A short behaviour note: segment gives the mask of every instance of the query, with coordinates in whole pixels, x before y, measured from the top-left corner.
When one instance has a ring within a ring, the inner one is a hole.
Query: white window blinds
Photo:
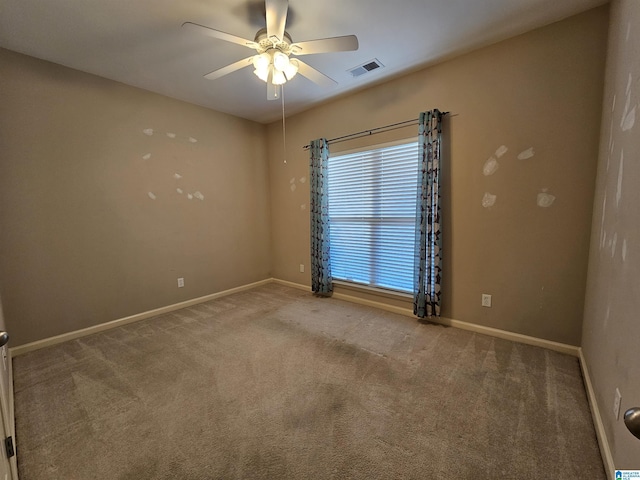
[[[371,150],[330,157],[328,163],[328,186],[331,266],[333,278],[410,293],[413,289],[414,240],[418,166],[418,142],[382,147]]]

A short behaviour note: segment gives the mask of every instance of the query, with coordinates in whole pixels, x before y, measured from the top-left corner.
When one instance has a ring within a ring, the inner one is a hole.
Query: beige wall
[[[265,126],[205,109],[5,50],[0,50],[0,153],[0,292],[13,346],[89,326],[270,277],[268,165],[265,150]],[[186,286],[178,290],[176,277],[184,277]],[[204,200],[186,196],[199,191]],[[143,133],[153,128],[153,136]]]
[[[612,4],[598,167],[583,332],[583,350],[593,383],[597,401],[616,468],[640,470],[640,441],[629,433],[622,422],[625,409],[640,405],[640,218],[638,211],[640,204],[640,130],[634,112],[640,105],[640,3],[636,0],[615,0]],[[619,420],[614,419],[613,405],[616,386],[622,394],[622,405]]]
[[[449,151],[443,173],[444,241],[443,316],[575,345],[580,343],[601,106],[608,19],[608,7],[603,7],[318,107],[287,119],[287,163],[283,163],[281,123],[269,125],[269,151],[271,182],[272,238],[274,277],[309,285],[309,221],[308,154],[301,148],[313,138],[331,138],[417,117],[419,112],[433,108],[453,112],[446,124]],[[416,127],[333,146],[332,152],[417,135]],[[508,149],[494,175],[483,175],[485,162],[504,144]],[[554,204],[544,209],[537,205],[537,196],[545,191],[555,196]],[[498,196],[495,205],[487,209],[481,205],[485,192]],[[493,308],[480,307],[481,293],[493,294]],[[521,161],[516,156],[533,147],[534,157]],[[300,263],[307,265],[306,273],[298,273]]]

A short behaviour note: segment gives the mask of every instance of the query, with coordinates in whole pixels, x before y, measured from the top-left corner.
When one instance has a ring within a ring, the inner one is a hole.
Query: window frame
[[[413,214],[409,217],[404,216],[390,217],[391,221],[386,221],[387,225],[395,222],[411,226],[412,232],[415,226],[417,202],[418,182],[420,160],[419,155],[419,142],[414,136],[393,141],[370,145],[365,145],[356,148],[329,152],[328,167],[327,191],[330,190],[331,164],[332,158],[367,152],[375,153],[375,151],[400,146],[406,146],[415,148],[415,188],[412,204]],[[413,298],[413,286],[409,289],[395,288],[374,283],[380,275],[373,261],[380,254],[370,251],[368,283],[334,276],[334,283],[347,288],[353,288],[392,297]],[[380,221],[373,221],[375,216],[371,215],[372,222],[362,222],[375,228],[385,223],[382,216],[379,217]],[[414,252],[412,248],[410,256],[411,286],[413,282],[413,266]],[[332,221],[330,213],[329,226],[337,225],[338,221]],[[331,213],[331,194],[328,192],[329,209]],[[373,247],[380,242],[377,238],[370,243]],[[381,162],[376,162],[376,167],[381,167]],[[412,234],[410,242],[414,243],[414,235]],[[358,217],[357,213],[354,218]]]

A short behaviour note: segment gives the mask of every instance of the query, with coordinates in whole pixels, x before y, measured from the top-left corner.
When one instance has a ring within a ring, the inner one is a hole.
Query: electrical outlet
[[[488,294],[482,294],[482,298],[481,305],[484,307],[491,307],[492,305],[492,296]]]
[[[299,267],[299,271],[300,273],[304,273],[305,269],[305,265],[304,264],[300,264]]]
[[[181,277],[177,279],[178,288],[180,288],[184,287],[184,278]]]
[[[619,419],[619,415],[621,403],[621,394],[618,388],[616,388],[614,400],[614,404],[613,409],[615,419],[617,420]]]

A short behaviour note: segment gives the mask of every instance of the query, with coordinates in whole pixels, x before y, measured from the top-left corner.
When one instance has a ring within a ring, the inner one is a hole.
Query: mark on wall
[[[636,106],[634,106],[624,119],[621,126],[623,131],[627,131],[634,127],[635,122],[635,118]]]
[[[607,158],[607,172],[609,171],[610,161],[611,157],[613,154],[615,143],[613,140],[611,143],[611,146],[608,157]]]
[[[483,174],[486,176],[492,175],[496,172],[499,167],[499,164],[497,160],[494,156],[491,156],[485,163],[483,169]]]
[[[533,147],[531,147],[519,153],[517,157],[520,160],[525,160],[533,157],[535,154]]]
[[[630,38],[631,28],[631,22],[629,22],[627,26],[626,36],[625,37],[625,41],[628,42]]]
[[[495,155],[498,159],[499,158],[503,156],[508,150],[508,148],[504,145],[502,145],[496,150]]]
[[[177,182],[173,187],[177,187],[175,191],[179,195],[186,195],[189,200],[193,200],[195,198],[202,201],[204,200],[204,196],[200,191],[196,191],[193,193],[189,193],[182,189],[176,186],[181,184]],[[190,143],[194,144],[199,141],[193,137],[178,137],[176,133],[170,132],[165,132],[166,137],[169,139],[174,139],[179,138],[182,140],[187,139]],[[153,136],[156,132],[152,128],[147,128],[142,130],[143,134],[149,136]],[[177,181],[183,179],[183,175],[177,172],[176,172],[171,175]],[[143,160],[148,160],[152,157],[152,153],[148,152],[142,156]],[[150,199],[155,200],[157,199],[157,195],[150,191],[147,194]],[[159,132],[157,132],[161,136],[163,135]]]
[[[547,189],[543,189],[542,192],[537,195],[537,204],[539,207],[546,208],[550,207],[554,202],[556,198],[554,195],[547,193]]]
[[[606,189],[603,198],[602,214],[601,219],[601,228],[602,236],[601,249],[604,248],[605,243],[606,241],[606,237],[607,235],[605,230],[604,229],[605,218],[606,214],[607,194]]]
[[[613,236],[611,248],[612,248],[611,255],[612,259],[615,256],[617,243],[617,233],[614,233],[614,236]]]
[[[627,252],[627,242],[626,237],[624,240],[623,238],[622,251],[622,256],[623,262],[626,262]]]
[[[604,327],[606,328],[608,324],[610,316],[610,305],[607,305],[607,309],[605,315],[604,323]]]
[[[290,189],[292,192],[296,192],[295,191],[297,188],[296,184],[294,183],[290,185]]]
[[[305,178],[304,176],[300,178],[299,181],[300,183],[304,184],[306,181],[306,176]]]
[[[609,144],[609,148],[611,152],[612,145],[614,141],[613,136],[613,116],[612,114],[610,121],[610,127]]]
[[[628,81],[626,89],[626,101],[620,125],[623,131],[629,130],[634,126],[635,122],[635,111],[636,108],[635,104],[630,111],[631,103],[631,95],[632,77],[629,73]]]
[[[609,171],[610,161],[611,156],[613,152],[614,147],[613,130],[613,116],[612,114],[610,121],[610,125],[609,144],[609,153],[607,159],[607,164],[606,168],[607,172]]]
[[[301,203],[300,208],[302,211],[306,210],[306,204],[302,204]]]
[[[613,113],[615,108],[616,100],[616,94],[614,93],[612,101],[611,112]]]
[[[485,193],[482,200],[482,206],[485,208],[489,208],[495,205],[497,199],[497,195],[494,195],[488,192],[485,192]]]
[[[621,150],[621,157],[619,167],[617,183],[616,200],[616,207],[620,206],[619,205],[622,193],[622,181],[623,177],[624,157],[624,150]]]

